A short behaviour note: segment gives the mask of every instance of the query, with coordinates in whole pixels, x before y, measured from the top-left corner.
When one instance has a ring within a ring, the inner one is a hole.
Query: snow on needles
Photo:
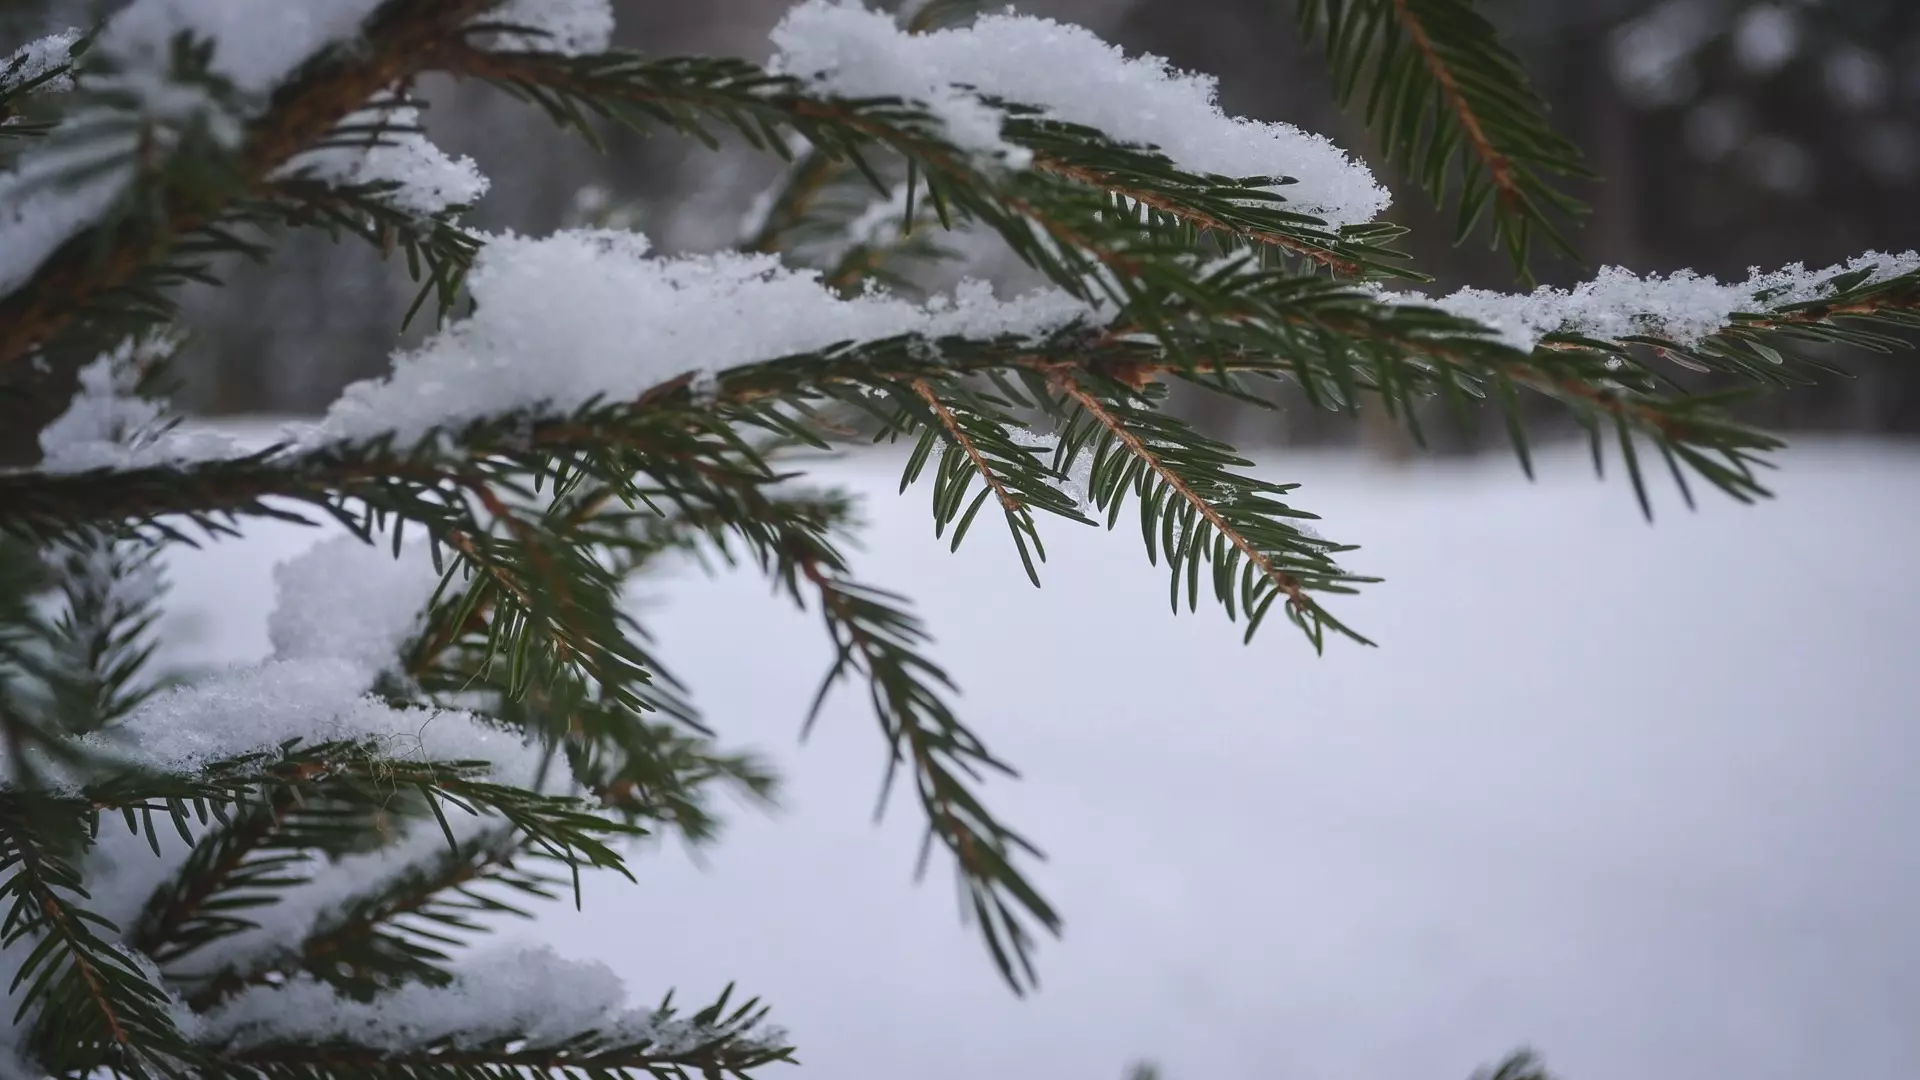
[[[391,376],[352,385],[330,411],[318,434],[329,439],[364,439],[391,433],[402,443],[413,443],[435,428],[530,409],[565,411],[596,397],[626,400],[667,379],[822,349],[846,341],[870,341],[903,335],[989,337],[1012,334],[1039,336],[1091,315],[1089,307],[1059,292],[1036,292],[1008,301],[996,300],[984,283],[966,283],[952,296],[923,305],[876,293],[847,299],[821,284],[815,272],[785,268],[775,256],[725,253],[689,258],[649,257],[646,238],[623,230],[577,230],[537,239],[507,234],[489,238],[467,282],[478,311],[396,358]]]
[[[80,31],[74,28],[27,42],[0,61],[0,92],[30,83],[69,61],[72,45],[80,38]],[[72,89],[72,80],[70,74],[63,74],[43,82],[37,89],[48,91],[63,91]]]
[[[1002,114],[985,97],[1041,109],[1050,118],[1096,128],[1119,142],[1154,146],[1186,171],[1234,176],[1287,176],[1298,182],[1280,190],[1299,209],[1339,226],[1371,220],[1387,207],[1390,197],[1366,167],[1325,138],[1287,125],[1229,117],[1220,110],[1214,77],[1176,71],[1158,56],[1129,57],[1087,29],[1042,18],[1007,14],[985,15],[969,27],[914,34],[901,29],[891,15],[865,8],[858,0],[804,0],[773,31],[775,70],[811,81],[825,92],[852,97],[896,96],[921,101],[939,115],[957,145],[1023,166],[1028,155],[1001,139]]]
[[[656,1055],[684,1053],[712,1041],[724,1032],[686,1020],[668,1020],[651,1011],[625,1008],[621,980],[603,964],[568,960],[544,947],[508,947],[483,955],[457,969],[454,981],[443,988],[414,983],[365,1003],[345,998],[304,974],[279,987],[252,987],[209,1016],[200,1035],[205,1041],[237,1050],[283,1040],[306,1044],[337,1041],[391,1051],[418,1050],[445,1041],[458,1049],[509,1038],[540,1047],[591,1030],[624,1042],[651,1041]],[[772,1028],[759,1031],[753,1043],[778,1042],[784,1034]]]
[[[365,694],[369,676],[364,667],[343,659],[273,660],[256,667],[231,670],[154,696],[117,724],[81,740],[88,748],[129,763],[168,773],[192,774],[215,762],[254,752],[270,751],[295,738],[309,744],[337,740],[375,740],[384,758],[429,761],[467,760],[492,762],[494,779],[504,783],[532,783],[544,754],[515,733],[497,729],[462,711],[394,707]]]
[[[1879,282],[1920,270],[1920,254],[1910,251],[1896,256],[1871,251],[1841,264],[1812,271],[1797,263],[1772,272],[1752,270],[1745,281],[1725,284],[1687,269],[1668,275],[1637,275],[1621,267],[1605,267],[1596,278],[1567,290],[1542,286],[1529,294],[1510,294],[1467,288],[1436,300],[1417,293],[1382,294],[1387,301],[1428,305],[1491,327],[1507,345],[1529,352],[1549,333],[1570,333],[1611,340],[1648,334],[1691,346],[1729,325],[1736,312],[1755,312],[1819,299],[1828,293],[1827,282],[1844,273],[1871,269],[1867,282]]]
[[[379,184],[393,185],[379,197],[394,209],[424,217],[452,208],[472,205],[488,190],[489,182],[470,157],[452,158],[428,140],[420,130],[421,120],[416,106],[379,103],[347,119],[347,125],[381,125],[378,133],[344,142],[335,142],[300,153],[274,174],[276,179],[293,175],[339,187]]]
[[[232,456],[241,452],[229,438],[210,432],[186,433],[168,428],[161,403],[137,394],[138,382],[145,368],[163,361],[174,345],[167,339],[129,340],[86,365],[78,374],[79,387],[69,408],[40,432],[41,471],[57,474],[81,472],[102,468],[134,468]]]

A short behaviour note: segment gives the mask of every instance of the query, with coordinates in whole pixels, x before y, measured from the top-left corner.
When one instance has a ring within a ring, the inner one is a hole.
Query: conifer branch
[[[224,827],[205,832],[180,870],[151,896],[143,912],[126,934],[128,945],[163,965],[217,939],[249,928],[254,924],[225,912],[238,906],[231,902],[221,904],[219,911],[209,912],[208,903],[224,893],[268,890],[266,898],[254,897],[257,903],[271,902],[271,890],[304,881],[304,876],[283,873],[299,865],[303,856],[297,847],[284,846],[262,858],[254,858],[280,829],[285,815],[293,811],[301,789],[291,783],[268,788],[263,799],[245,805]]]
[[[925,400],[945,431],[973,465],[1008,514],[1015,515],[1025,513],[1024,504],[1009,491],[1004,481],[995,473],[978,448],[961,427],[950,409],[944,405],[925,379],[914,379],[911,385],[915,393]]]
[[[217,1054],[201,1074],[212,1080],[222,1077],[301,1080],[336,1069],[371,1080],[465,1080],[478,1077],[512,1080],[528,1075],[559,1076],[653,1077],[662,1080],[685,1080],[694,1075],[715,1080],[752,1080],[752,1070],[793,1060],[791,1048],[764,1045],[752,1039],[723,1034],[688,1049],[661,1048],[652,1040],[631,1041],[590,1031],[548,1046],[508,1048],[524,1040],[448,1039],[426,1047],[401,1051],[344,1044],[270,1044]]]
[[[157,198],[138,201],[155,205],[154,212],[105,222],[74,237],[48,258],[25,284],[0,299],[0,370],[16,363],[113,290],[135,285],[142,272],[164,260],[176,241],[218,221],[228,206],[299,152],[304,151],[380,91],[418,72],[436,44],[455,35],[464,23],[499,0],[389,0],[368,20],[364,50],[339,51],[314,61],[275,93],[268,111],[248,124],[246,138],[231,162],[232,186],[224,191],[180,187],[159,192]]]
[[[1101,448],[1094,451],[1092,487],[1095,501],[1115,523],[1125,489],[1132,486],[1140,505],[1143,536],[1151,560],[1164,551],[1170,572],[1173,607],[1177,613],[1182,583],[1186,584],[1190,610],[1197,605],[1200,567],[1210,560],[1215,594],[1232,618],[1238,609],[1246,613],[1249,641],[1276,598],[1283,598],[1287,615],[1320,651],[1328,629],[1364,644],[1372,644],[1326,612],[1308,591],[1353,592],[1352,585],[1376,580],[1345,575],[1328,556],[1351,548],[1337,547],[1303,532],[1287,520],[1311,517],[1268,498],[1292,489],[1235,475],[1226,467],[1251,465],[1153,412],[1102,401],[1065,370],[1053,373],[1050,383],[1100,429]],[[1071,425],[1061,453],[1069,458],[1083,448],[1085,439]],[[1115,444],[1124,452],[1117,454],[1105,448]]]
[[[1365,72],[1373,73],[1365,109],[1366,122],[1379,131],[1389,159],[1397,159],[1437,204],[1445,202],[1457,179],[1455,242],[1462,242],[1491,207],[1494,244],[1506,251],[1516,271],[1526,278],[1529,244],[1536,231],[1561,254],[1578,258],[1554,219],[1583,216],[1586,207],[1548,181],[1549,176],[1592,180],[1578,147],[1552,130],[1543,100],[1530,86],[1522,66],[1471,0],[1295,0],[1300,27],[1309,37],[1322,38],[1341,102],[1350,100]]]
[[[167,1012],[167,996],[129,954],[111,942],[115,925],[79,904],[88,895],[78,871],[50,849],[31,817],[17,811],[0,813],[0,898],[8,904],[0,947],[28,953],[10,988],[21,997],[14,1021],[35,1015],[31,1047],[47,1067],[62,1072],[114,1067],[139,1073],[159,1055],[187,1057],[186,1049]]]
[[[584,131],[591,115],[640,129],[656,123],[711,141],[708,121],[724,123],[756,147],[789,154],[783,131],[803,136],[820,154],[851,163],[884,191],[863,155],[884,148],[915,163],[943,220],[958,212],[999,231],[1014,253],[1070,291],[1089,296],[1085,260],[1037,241],[1034,227],[1070,248],[1091,251],[1109,265],[1126,260],[1129,248],[1151,247],[1152,231],[1113,213],[1106,190],[1083,183],[1086,176],[1126,182],[1131,198],[1152,197],[1169,212],[1244,236],[1257,231],[1263,243],[1292,242],[1295,249],[1368,275],[1420,277],[1394,265],[1405,257],[1377,243],[1399,231],[1391,226],[1359,226],[1335,231],[1313,217],[1286,210],[1283,196],[1261,189],[1274,178],[1231,179],[1184,174],[1157,151],[1116,145],[1089,128],[1047,120],[1010,106],[1003,136],[1047,162],[1048,168],[1007,174],[978,164],[948,140],[937,118],[915,103],[889,99],[850,100],[808,95],[800,83],[738,60],[656,59],[619,52],[584,58],[484,51],[464,44],[443,48],[434,65],[457,75],[483,78],[541,106],[561,126]]]
[[[439,311],[450,311],[456,303],[460,287],[482,245],[479,237],[457,225],[457,217],[468,208],[456,207],[425,217],[390,206],[385,199],[398,185],[389,182],[342,186],[307,179],[281,178],[261,185],[260,197],[241,211],[245,218],[281,222],[294,227],[318,227],[337,237],[342,234],[358,237],[387,257],[397,249],[404,254],[411,277],[422,284],[406,315],[409,322],[429,297],[435,297]]]
[[[1309,236],[1283,234],[1263,227],[1232,221],[1217,211],[1199,206],[1188,205],[1145,187],[1128,184],[1121,178],[1070,163],[1036,155],[1033,168],[1082,184],[1107,191],[1121,200],[1144,207],[1198,230],[1227,240],[1257,245],[1268,245],[1315,262],[1342,276],[1355,278],[1365,274],[1368,266],[1356,258],[1340,254],[1340,245]],[[1223,211],[1233,203],[1218,207]]]
[[[915,775],[915,786],[928,822],[927,845],[937,840],[953,854],[968,903],[1002,977],[1017,994],[1037,985],[1028,919],[1057,935],[1061,921],[1052,908],[1012,865],[1013,856],[1041,854],[1029,842],[993,818],[967,787],[963,776],[978,781],[983,767],[1012,777],[1013,769],[997,759],[950,712],[940,697],[954,688],[943,671],[916,655],[914,648],[928,637],[915,618],[893,605],[897,597],[845,581],[805,539],[794,538],[802,547],[789,554],[817,595],[839,657],[816,695],[815,716],[832,684],[851,670],[867,678],[872,702],[888,741],[890,754],[882,805],[903,757]]]
[[[524,871],[516,861],[546,858],[529,837],[506,829],[466,840],[458,849],[438,851],[432,861],[411,868],[347,904],[341,913],[320,925],[293,950],[271,956],[250,969],[225,969],[207,980],[186,999],[199,1013],[211,1010],[249,987],[264,986],[301,972],[358,999],[411,981],[443,986],[453,978],[443,965],[452,958],[441,949],[461,943],[454,934],[470,935],[482,929],[472,916],[499,913],[531,918],[530,912],[474,890],[481,885],[498,884],[539,900],[557,900],[566,878]]]

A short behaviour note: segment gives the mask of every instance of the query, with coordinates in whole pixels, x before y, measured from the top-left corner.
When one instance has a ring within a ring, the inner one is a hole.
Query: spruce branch
[[[782,1044],[783,1032],[763,1029],[767,1009],[754,998],[730,1009],[731,987],[717,1001],[682,1019],[667,1000],[644,1021],[533,1039],[489,1032],[457,1032],[401,1048],[357,1045],[344,1041],[268,1040],[213,1048],[201,1074],[209,1078],[301,1078],[345,1072],[355,1076],[459,1080],[480,1077],[506,1079],[528,1076],[654,1077],[660,1080],[687,1080],[696,1075],[713,1080],[751,1080],[753,1069],[794,1061],[792,1048]]]
[[[379,991],[414,982],[443,987],[454,978],[445,966],[452,958],[446,951],[483,929],[474,918],[504,913],[530,919],[531,913],[480,889],[493,884],[539,900],[556,900],[569,881],[568,875],[528,869],[528,864],[553,861],[530,837],[510,829],[496,829],[437,852],[431,860],[412,867],[348,902],[343,909],[319,925],[293,949],[257,958],[252,967],[225,969],[204,980],[186,1000],[196,1011],[209,1011],[250,987],[269,986],[303,973],[349,997],[364,1000]]]
[[[74,56],[85,51],[88,40],[81,37],[68,47],[68,60],[47,65],[37,72],[31,71],[29,50],[22,49],[0,64],[0,139],[37,137],[46,134],[55,125],[50,122],[32,122],[22,120],[29,98],[59,85],[71,75]]]
[[[1364,118],[1380,135],[1390,159],[1396,159],[1437,204],[1456,203],[1455,243],[1463,241],[1491,209],[1493,243],[1506,251],[1517,273],[1528,278],[1529,246],[1536,233],[1558,252],[1578,258],[1557,222],[1585,214],[1583,203],[1554,185],[1551,178],[1593,179],[1577,146],[1553,131],[1541,96],[1533,90],[1518,59],[1508,50],[1472,0],[1296,0],[1296,13],[1303,34],[1323,40],[1339,100],[1349,102],[1365,74],[1372,72]]]
[[[78,870],[48,846],[48,836],[37,826],[36,815],[19,812],[18,805],[0,815],[0,900],[7,905],[0,946],[28,954],[8,990],[21,998],[13,1022],[35,1015],[30,1048],[45,1066],[56,1072],[85,1072],[106,1066],[139,1076],[163,1057],[185,1058],[190,1055],[168,1012],[167,994],[132,955],[111,941],[118,930],[110,921],[82,906],[88,895]]]
[[[388,0],[366,23],[364,50],[336,50],[314,59],[275,92],[267,111],[248,123],[244,141],[231,158],[228,183],[210,190],[206,184],[167,188],[130,201],[152,211],[111,218],[69,240],[47,259],[27,282],[0,300],[0,370],[15,364],[113,291],[137,285],[143,272],[166,259],[179,240],[215,223],[230,205],[298,153],[310,147],[379,92],[417,73],[437,43],[456,35],[464,23],[499,0]]]
[[[276,889],[304,883],[308,878],[299,872],[305,856],[300,844],[284,842],[281,829],[287,815],[294,812],[301,793],[299,785],[287,784],[272,786],[261,800],[245,804],[221,827],[204,832],[180,870],[156,890],[126,935],[127,944],[163,966],[217,939],[252,928],[254,924],[235,913],[274,902]]]
[[[1239,475],[1229,470],[1253,464],[1155,411],[1097,397],[1068,372],[1056,372],[1051,383],[1075,407],[1060,454],[1069,461],[1095,437],[1091,485],[1094,501],[1116,523],[1126,489],[1131,488],[1140,506],[1142,534],[1151,561],[1164,551],[1170,574],[1172,607],[1177,614],[1183,582],[1190,610],[1197,606],[1202,565],[1211,562],[1214,593],[1231,617],[1244,610],[1249,641],[1276,599],[1283,600],[1286,614],[1321,651],[1328,629],[1364,644],[1372,644],[1329,614],[1308,592],[1349,593],[1355,584],[1379,580],[1345,574],[1329,556],[1354,548],[1328,544],[1291,522],[1313,517],[1270,498],[1293,489]]]
[[[883,194],[887,189],[866,157],[883,149],[913,162],[944,222],[960,214],[998,231],[1014,253],[1071,292],[1093,295],[1083,278],[1093,265],[1123,261],[1133,248],[1169,247],[1163,232],[1115,214],[1108,190],[1083,181],[1126,185],[1129,199],[1153,198],[1164,213],[1184,220],[1182,233],[1200,225],[1273,245],[1285,240],[1294,250],[1356,274],[1420,277],[1395,265],[1403,256],[1379,244],[1398,230],[1373,224],[1333,230],[1317,219],[1284,209],[1285,196],[1261,189],[1284,178],[1209,178],[1183,173],[1154,149],[1116,145],[1092,128],[1048,120],[1008,103],[1004,138],[1033,152],[1045,167],[1012,172],[981,164],[950,142],[937,118],[915,103],[886,98],[853,100],[812,95],[798,82],[743,61],[696,58],[657,59],[617,52],[582,58],[488,51],[452,44],[437,56],[435,66],[457,75],[482,78],[544,108],[557,124],[591,135],[590,116],[641,129],[657,124],[714,143],[713,121],[727,126],[756,147],[790,156],[786,134],[799,135],[819,154],[852,164]],[[797,220],[823,174],[810,172],[785,212],[777,204],[767,223]],[[1094,252],[1094,263],[1075,255],[1076,249]]]
[[[411,277],[422,284],[409,308],[405,319],[409,322],[432,296],[441,312],[452,311],[465,277],[481,247],[480,238],[456,224],[465,207],[454,207],[425,217],[393,207],[386,198],[399,186],[394,182],[339,185],[290,176],[262,184],[258,198],[242,206],[241,216],[263,222],[277,222],[296,227],[318,227],[333,236],[348,235],[361,239],[386,256],[398,249],[404,256]]]
[[[148,636],[160,614],[157,604],[163,593],[158,547],[133,548],[100,531],[83,533],[47,552],[46,557],[55,564],[65,609],[45,627],[45,635],[53,654],[43,671],[53,709],[67,731],[83,733],[101,728],[128,714],[157,689],[157,684],[142,684],[141,677],[158,644]]]

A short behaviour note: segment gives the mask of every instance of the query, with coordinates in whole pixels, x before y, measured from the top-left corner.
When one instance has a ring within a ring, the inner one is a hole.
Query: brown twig
[[[1467,100],[1449,64],[1439,53],[1421,20],[1412,10],[1408,0],[1393,0],[1395,17],[1433,78],[1448,106],[1458,119],[1469,144],[1488,170],[1491,183],[1503,204],[1510,207],[1524,201],[1510,159],[1496,148],[1486,133],[1478,115]]]
[[[11,845],[18,854],[19,873],[33,883],[28,886],[38,897],[38,904],[44,917],[67,943],[72,962],[107,1027],[110,1039],[120,1047],[130,1047],[132,1042],[99,973],[81,948],[75,944],[79,934],[54,895],[42,869],[40,855],[32,837],[23,835],[8,816],[0,816],[0,829],[10,834]]]
[[[1024,505],[1009,491],[967,434],[963,430],[949,408],[941,401],[932,388],[924,379],[915,379],[911,385],[915,392],[927,402],[930,408],[953,439],[964,451],[984,480],[992,489],[1005,510],[1012,515],[1024,511]]]

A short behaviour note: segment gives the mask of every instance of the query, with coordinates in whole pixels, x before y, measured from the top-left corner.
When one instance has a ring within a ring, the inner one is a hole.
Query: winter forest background
[[[897,460],[853,461],[831,475],[868,497],[868,576],[916,595],[982,729],[1025,776],[994,793],[1051,855],[1040,877],[1068,918],[1066,940],[1043,951],[1041,993],[1014,1001],[955,921],[947,882],[908,883],[918,836],[908,813],[870,824],[880,756],[852,694],[797,748],[797,722],[827,655],[808,621],[767,600],[757,579],[663,573],[638,597],[667,652],[731,742],[764,746],[789,781],[777,814],[743,810],[711,853],[663,852],[636,886],[589,881],[583,912],[556,906],[530,934],[611,965],[636,985],[712,990],[731,977],[768,998],[805,1050],[797,1076],[947,1080],[1052,1075],[1114,1080],[1132,1059],[1159,1061],[1168,1080],[1451,1080],[1528,1043],[1565,1079],[1905,1080],[1920,1057],[1920,793],[1911,664],[1920,633],[1920,579],[1910,563],[1920,504],[1920,365],[1854,353],[1831,357],[1860,377],[1766,399],[1751,416],[1791,435],[1775,502],[1753,509],[1712,497],[1693,515],[1666,496],[1650,529],[1619,476],[1596,485],[1579,446],[1545,454],[1539,483],[1525,484],[1494,421],[1469,436],[1443,420],[1428,427],[1440,456],[1485,443],[1481,459],[1427,461],[1392,424],[1353,423],[1306,407],[1199,417],[1313,495],[1313,508],[1365,545],[1365,569],[1389,579],[1347,608],[1385,647],[1315,656],[1288,640],[1241,647],[1235,626],[1165,615],[1165,584],[1120,537],[1053,531],[1046,589],[1027,589],[1006,546],[982,539],[952,556],[930,535],[922,495],[893,498]],[[1596,211],[1574,240],[1592,263],[1719,274],[1920,246],[1920,3],[1895,0],[1485,0],[1604,183],[1584,192]],[[272,431],[248,418],[318,414],[346,384],[381,372],[413,289],[362,245],[289,234],[268,265],[193,296],[180,403],[235,430]],[[492,183],[474,223],[537,234],[590,216],[631,222],[669,251],[731,244],[776,164],[746,150],[694,154],[676,137],[610,133],[605,157],[488,90],[444,83],[429,90],[433,141],[475,158]],[[1081,21],[1128,48],[1219,75],[1227,113],[1289,121],[1378,162],[1364,127],[1332,105],[1320,58],[1299,42],[1283,0],[1020,0],[1020,10]],[[313,532],[260,526],[244,542],[179,554],[163,658],[202,666],[261,657],[275,564],[310,545]],[[620,41],[653,51],[761,56],[786,0],[621,0]],[[1480,247],[1445,250],[1446,226],[1385,166],[1417,262],[1453,285],[1509,286],[1505,258]],[[89,0],[0,0],[0,50],[94,9]],[[1024,283],[1017,264],[986,254],[936,271]],[[1568,285],[1582,272],[1547,262],[1543,281]]]

